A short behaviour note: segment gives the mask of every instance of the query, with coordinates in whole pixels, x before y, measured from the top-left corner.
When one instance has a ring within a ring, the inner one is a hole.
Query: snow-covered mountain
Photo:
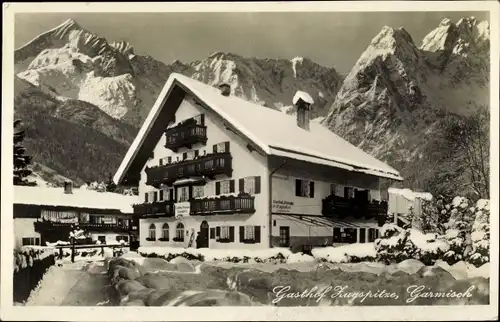
[[[101,143],[93,146],[91,161],[86,154],[82,161],[94,163],[106,160],[106,173],[118,166],[120,155],[144,120],[171,72],[177,72],[209,84],[216,84],[222,81],[231,84],[232,94],[289,114],[294,113],[291,102],[296,89],[310,93],[315,102],[314,121],[320,122],[351,142],[401,170],[405,177],[412,176],[425,151],[427,139],[440,130],[441,120],[451,113],[465,114],[473,111],[478,105],[489,106],[489,24],[469,17],[455,23],[446,18],[417,45],[405,28],[384,27],[373,39],[346,77],[340,75],[332,68],[321,66],[306,58],[278,59],[247,58],[232,53],[216,52],[202,60],[193,62],[176,61],[167,65],[149,56],[135,54],[132,44],[123,41],[111,42],[83,28],[73,20],[68,20],[55,28],[42,34],[15,51],[15,67],[17,79],[15,83],[17,97],[24,98],[21,115],[29,118],[25,91],[39,90],[27,103],[51,106],[51,123],[38,116],[35,123],[43,135],[52,132],[54,121],[62,128],[67,128],[67,122],[78,125],[78,133],[96,133]],[[85,168],[87,174],[79,177],[80,181],[101,180],[103,175],[97,166],[94,172],[75,162],[65,162],[69,157],[64,154],[47,164],[39,158],[46,158],[44,146],[51,137],[31,142],[36,160],[70,178]],[[68,144],[68,151],[78,154],[73,147],[76,139],[59,142],[58,150]]]
[[[282,59],[265,59],[245,58],[234,54],[217,52],[203,60],[187,63],[176,61],[169,65],[160,62],[149,56],[136,55],[131,44],[123,41],[112,43],[86,30],[70,19],[59,26],[39,36],[15,52],[15,60],[17,76],[37,86],[51,90],[60,96],[85,101],[97,106],[109,115],[139,128],[171,72],[179,72],[209,84],[213,84],[223,81],[231,85],[233,94],[255,102],[279,109],[290,105],[294,92],[298,88],[308,91],[316,98],[318,115],[325,115],[341,83],[341,76],[333,69],[321,66],[306,58]]]
[[[388,162],[403,172],[406,177],[419,174],[411,172],[421,168],[415,166],[423,156],[427,143],[441,128],[441,122],[446,115],[471,113],[479,106],[489,107],[489,25],[487,21],[479,22],[473,16],[454,23],[445,18],[438,27],[425,36],[420,47],[416,45],[409,33],[403,28],[384,27],[373,39],[344,80],[329,113],[322,123],[336,133],[368,152]]]

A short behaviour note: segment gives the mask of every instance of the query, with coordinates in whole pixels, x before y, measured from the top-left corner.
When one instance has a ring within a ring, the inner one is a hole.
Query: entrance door
[[[290,227],[286,226],[280,226],[279,230],[280,234],[280,239],[279,246],[282,247],[289,247],[290,245]]]
[[[196,247],[199,248],[208,248],[209,246],[209,226],[207,222],[205,221],[203,221],[200,226],[200,232],[197,240]]]

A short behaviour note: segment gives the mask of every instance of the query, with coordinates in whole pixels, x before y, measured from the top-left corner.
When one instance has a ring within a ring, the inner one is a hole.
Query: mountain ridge
[[[489,64],[489,24],[468,16],[455,23],[446,18],[424,37],[421,45],[417,46],[409,32],[403,28],[383,27],[346,75],[340,75],[334,68],[324,67],[305,57],[286,59],[252,58],[221,51],[213,52],[204,59],[191,62],[175,61],[167,65],[148,55],[136,55],[132,44],[122,40],[111,42],[88,31],[71,19],[37,37],[16,51],[16,75],[60,100],[72,102],[71,108],[60,107],[54,117],[71,120],[88,128],[99,122],[85,114],[86,103],[92,110],[97,109],[118,122],[104,131],[105,124],[95,125],[94,130],[100,131],[116,142],[117,146],[131,144],[130,134],[136,132],[149,112],[170,73],[177,72],[211,85],[223,82],[230,83],[232,94],[253,102],[290,114],[294,113],[291,101],[296,89],[308,92],[315,100],[314,118],[345,139],[393,166],[402,168],[402,174],[416,175],[408,170],[425,151],[425,136],[438,132],[448,114],[461,114],[473,112],[476,104],[487,105],[489,78],[487,68]]]

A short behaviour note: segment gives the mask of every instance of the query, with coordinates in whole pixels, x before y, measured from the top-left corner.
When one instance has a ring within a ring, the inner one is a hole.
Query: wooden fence
[[[95,244],[85,245],[69,244],[71,245],[59,245],[54,247],[59,250],[59,254],[58,259],[62,259],[63,257],[63,249],[68,248],[72,249],[71,250],[71,261],[74,262],[75,255],[76,249],[100,248],[103,255],[104,257],[104,248],[109,248],[113,249],[113,256],[115,256],[115,249],[118,248],[130,247],[130,245],[128,244],[107,245],[105,244],[99,245]]]

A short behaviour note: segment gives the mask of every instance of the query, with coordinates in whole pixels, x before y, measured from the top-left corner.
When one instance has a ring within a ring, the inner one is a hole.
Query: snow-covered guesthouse
[[[138,196],[127,196],[116,193],[104,192],[82,189],[73,189],[71,182],[66,182],[64,188],[48,187],[14,186],[14,201],[13,208],[15,247],[30,245],[46,245],[47,242],[68,241],[72,225],[76,224],[94,241],[99,240],[103,243],[115,242],[121,239],[129,241],[134,232],[133,210],[132,205],[138,202]],[[138,230],[137,222],[134,230]]]
[[[399,172],[350,144],[321,125],[310,121],[309,112],[313,100],[307,93],[298,91],[292,100],[297,110],[296,117],[246,101],[232,95],[228,85],[213,87],[174,72],[169,78],[114,177],[115,184],[138,185],[142,202],[134,206],[134,213],[140,217],[140,246],[164,246],[224,248],[264,248],[276,246],[299,249],[305,245],[337,244],[373,241],[378,234],[379,216],[387,214],[387,202],[382,202],[379,183],[381,178],[402,180]]]

